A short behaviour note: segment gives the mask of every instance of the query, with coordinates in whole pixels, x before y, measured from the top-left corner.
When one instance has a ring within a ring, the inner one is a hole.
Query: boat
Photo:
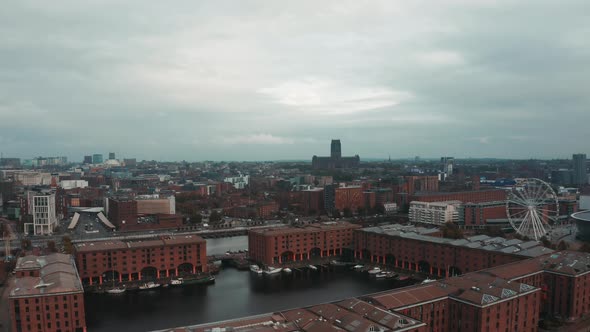
[[[272,275],[280,273],[282,270],[282,268],[280,268],[268,267],[267,270],[264,270],[264,274],[268,275]]]
[[[106,293],[111,294],[120,294],[125,292],[126,290],[123,286],[123,288],[116,287],[116,288],[109,289],[105,291]]]
[[[318,270],[318,268],[317,267],[313,265],[309,265],[308,267],[312,270]]]
[[[215,277],[211,275],[208,275],[203,277],[191,279],[183,279],[183,283],[184,285],[195,284],[205,284],[214,283],[215,281]]]
[[[408,276],[400,276],[398,280],[401,281],[409,280],[411,278]]]
[[[372,275],[373,274],[377,274],[381,272],[381,269],[379,267],[375,267],[373,268],[367,272]]]
[[[251,271],[257,274],[262,274],[263,272],[263,270],[257,265],[250,265],[250,271]]]
[[[110,289],[105,290],[106,293],[111,294],[120,294],[125,292],[126,290],[124,284],[123,287],[115,287],[115,279],[114,272],[113,270],[111,276],[112,284],[112,288]]]
[[[425,284],[437,281],[434,279],[430,279],[428,278],[424,280],[423,279],[422,284]]]
[[[360,270],[365,266],[361,265],[356,265],[352,267],[352,269],[356,270]]]
[[[332,260],[331,262],[330,260],[330,264],[334,266],[347,266],[348,264],[349,263],[341,262],[336,260]]]
[[[289,268],[283,268],[283,273],[284,271],[287,275],[288,274],[292,273],[292,270]]]
[[[392,279],[397,277],[398,276],[396,273],[392,272],[389,272],[383,271],[376,274],[375,275],[376,278],[379,279]]]
[[[170,284],[171,286],[175,286],[182,285],[184,281],[183,278],[179,278],[175,279],[171,279]]]
[[[139,290],[145,290],[154,289],[160,287],[161,285],[157,283],[151,282],[147,282],[149,283],[145,283],[139,286]]]

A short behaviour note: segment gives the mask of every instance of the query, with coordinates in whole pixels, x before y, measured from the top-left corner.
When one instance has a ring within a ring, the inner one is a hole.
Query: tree
[[[54,253],[58,251],[56,245],[55,241],[53,241],[51,240],[47,242],[47,247],[48,251]]]
[[[363,207],[359,207],[357,210],[358,215],[362,216],[366,215],[367,210]]]
[[[590,253],[590,243],[586,242],[584,242],[580,247],[577,251],[584,252]]]
[[[338,209],[334,209],[332,212],[332,217],[335,218],[341,218],[341,214],[339,210]]]
[[[565,241],[561,240],[558,244],[557,246],[557,250],[566,250],[570,247],[569,246]]]
[[[62,241],[64,249],[64,253],[69,254],[71,254],[73,250],[73,246],[71,240],[71,238],[67,236],[62,237]]]
[[[194,214],[189,217],[189,223],[194,225],[195,224],[200,224],[202,221],[202,215],[199,213],[195,214]]]
[[[21,242],[21,247],[23,250],[27,250],[31,249],[31,240],[27,239],[23,239]]]
[[[343,214],[345,218],[351,218],[353,215],[352,211],[349,207],[343,209]]]
[[[460,239],[464,237],[462,232],[457,225],[451,222],[447,222],[444,226],[440,227],[443,233],[443,237],[448,238],[456,239]]]
[[[221,221],[222,217],[220,213],[214,210],[215,211],[212,211],[209,217],[209,222],[212,223],[217,223]]]
[[[550,240],[545,236],[541,237],[540,241],[541,241],[544,247],[551,248],[552,246],[552,244]]]

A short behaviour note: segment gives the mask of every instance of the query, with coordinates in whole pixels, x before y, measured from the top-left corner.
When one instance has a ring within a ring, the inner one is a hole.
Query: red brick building
[[[88,285],[99,284],[112,279],[119,282],[137,280],[151,280],[166,277],[207,272],[207,257],[205,240],[195,235],[182,235],[184,236],[151,238],[129,241],[112,240],[76,243],[74,247],[74,254],[80,277],[83,283]]]
[[[346,209],[350,209],[352,212],[356,212],[359,208],[363,208],[364,206],[363,188],[358,186],[352,186],[350,187],[343,187],[335,188],[334,197],[334,207],[341,212]]]
[[[506,203],[502,201],[498,201],[496,202],[470,203],[463,204],[463,224],[468,227],[478,226],[482,226],[487,224],[488,219],[507,219]]]
[[[409,202],[413,201],[432,202],[438,202],[456,200],[466,203],[477,203],[499,201],[505,201],[507,198],[507,194],[505,190],[499,189],[492,190],[467,191],[455,192],[420,192],[409,196]]]
[[[387,291],[362,298],[386,310],[405,315],[422,322],[427,323],[426,331],[537,331],[541,298],[540,289],[524,283],[512,282],[491,276],[484,273],[477,272],[458,277],[445,279],[434,283]]]
[[[353,239],[353,230],[360,228],[360,226],[344,222],[339,223],[330,223],[312,224],[300,227],[291,227],[258,229],[249,231],[249,254],[251,259],[266,265],[280,264],[295,261],[303,261],[317,258],[335,256],[341,255],[344,248],[349,247]]]
[[[506,241],[501,238],[493,238],[483,235],[457,240],[427,236],[404,230],[394,225],[359,229],[354,231],[354,254],[357,259],[420,272],[431,275],[442,277],[452,276],[493,267],[525,259],[530,257],[548,253],[552,250],[540,246],[534,241],[524,242],[517,240]]]
[[[12,330],[14,332],[29,331],[33,332],[86,331],[86,323],[85,318],[83,288],[72,257],[68,255],[55,253],[47,256],[26,256],[18,259],[15,271],[16,277],[13,283],[9,285],[9,306]]]
[[[137,201],[131,198],[128,199],[124,198],[108,198],[108,218],[115,226],[119,228],[123,225],[127,223],[136,223],[138,215],[137,214]]]
[[[320,213],[324,211],[324,188],[315,188],[313,189],[301,191],[301,204],[302,212],[307,215]]]

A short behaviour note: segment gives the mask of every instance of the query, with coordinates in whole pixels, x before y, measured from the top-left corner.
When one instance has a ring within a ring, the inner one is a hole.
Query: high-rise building
[[[92,163],[95,164],[99,164],[103,163],[103,155],[101,154],[93,154],[92,159]]]
[[[116,159],[115,154],[114,152],[109,152],[109,160],[113,160]]]
[[[586,154],[573,154],[573,184],[578,185],[588,184],[588,176],[586,170],[587,165],[586,164]]]
[[[84,158],[83,163],[86,164],[91,164],[92,162],[92,156],[88,155],[89,156],[84,156]]]
[[[33,216],[32,223],[25,223],[24,228],[26,233],[32,233],[35,235],[41,235],[52,234],[57,225],[56,204],[55,194],[43,192],[29,191],[27,194],[29,211],[27,212]]]
[[[127,167],[135,167],[137,163],[136,159],[134,158],[130,158],[128,159],[124,159],[123,162]]]
[[[444,177],[450,176],[453,174],[454,160],[455,162],[454,157],[441,157],[441,170],[443,174]]]

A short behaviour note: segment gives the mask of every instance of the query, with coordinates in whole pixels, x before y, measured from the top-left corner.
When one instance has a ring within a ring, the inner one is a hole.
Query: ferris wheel
[[[539,179],[533,178],[528,178],[517,181],[517,183],[508,194],[508,198],[506,202],[507,215],[510,223],[517,233],[538,241],[547,234],[553,224],[557,221],[559,214],[559,208],[557,196],[549,184]]]

